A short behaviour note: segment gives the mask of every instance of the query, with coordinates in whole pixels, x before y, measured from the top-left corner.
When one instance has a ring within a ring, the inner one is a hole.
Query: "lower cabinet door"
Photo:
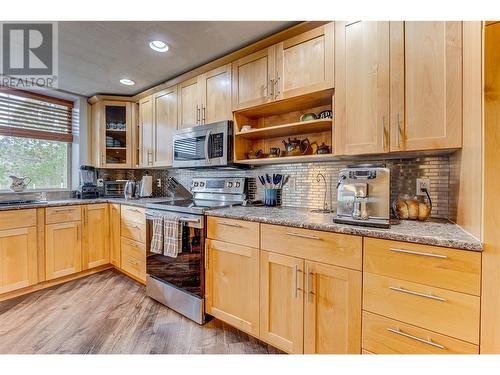
[[[95,204],[84,206],[84,226],[85,238],[83,254],[83,269],[89,269],[110,263],[109,244],[109,227],[108,204],[104,203],[105,204]]]
[[[82,271],[82,257],[81,234],[81,221],[69,222],[46,225],[46,280],[54,279]]]
[[[206,243],[207,249],[207,264],[206,307],[209,314],[232,325],[245,332],[258,336],[259,332],[259,249],[208,239]]]
[[[37,259],[36,236],[36,227],[30,227],[28,228],[18,228],[14,229],[0,230],[0,294],[8,292],[33,285],[37,283]]]
[[[305,285],[304,342],[304,353],[309,354],[359,354],[361,350],[361,324],[362,276],[361,272],[319,263],[306,261]]]
[[[260,331],[260,338],[268,343],[289,353],[303,353],[303,315],[304,311],[303,294],[303,280],[304,260],[279,254],[261,251],[260,256]]]

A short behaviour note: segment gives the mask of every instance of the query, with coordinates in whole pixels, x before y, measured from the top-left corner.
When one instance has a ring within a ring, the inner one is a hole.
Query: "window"
[[[70,189],[71,163],[72,121],[72,103],[62,100],[22,91],[4,88],[0,88],[0,190],[8,190],[11,183],[9,176],[28,177],[32,180],[27,188],[36,190],[51,189]]]

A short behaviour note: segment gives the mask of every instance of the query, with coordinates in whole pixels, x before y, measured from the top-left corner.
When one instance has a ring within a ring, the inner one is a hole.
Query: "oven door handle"
[[[212,163],[210,162],[209,153],[209,141],[211,134],[211,130],[209,130],[206,132],[205,141],[205,145],[204,150],[206,163],[208,164]]]
[[[191,218],[185,217],[181,217],[180,216],[179,221],[187,223],[198,223],[196,224],[200,223],[200,219],[198,218]]]

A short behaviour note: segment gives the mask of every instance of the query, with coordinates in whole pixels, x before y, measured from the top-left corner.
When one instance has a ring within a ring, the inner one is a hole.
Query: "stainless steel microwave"
[[[233,163],[233,124],[231,120],[177,130],[173,137],[173,162],[172,166],[176,168],[210,167],[231,166]]]

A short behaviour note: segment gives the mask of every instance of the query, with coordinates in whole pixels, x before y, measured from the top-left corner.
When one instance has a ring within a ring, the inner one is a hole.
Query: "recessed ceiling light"
[[[130,86],[135,85],[135,82],[132,80],[126,78],[122,78],[121,80],[120,78],[120,83],[124,85]]]
[[[154,40],[156,41],[151,41],[149,44],[150,48],[158,52],[166,52],[169,50],[169,46],[164,42],[159,40]]]

